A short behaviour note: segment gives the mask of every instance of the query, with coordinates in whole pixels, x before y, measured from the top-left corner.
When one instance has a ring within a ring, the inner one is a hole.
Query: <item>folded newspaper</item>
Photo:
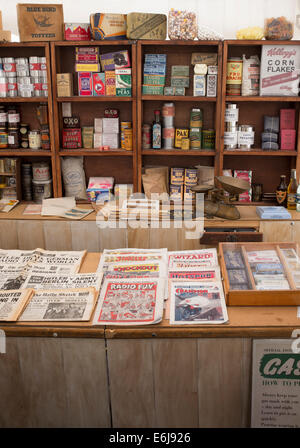
[[[93,325],[147,325],[157,323],[161,321],[163,316],[163,309],[165,285],[164,279],[156,279],[111,279],[105,280],[104,284],[101,291],[99,300],[94,314]]]
[[[69,288],[73,289],[80,288],[94,287],[96,291],[100,291],[103,274],[99,273],[86,273],[71,275],[58,274],[58,275],[53,274],[35,273],[30,271],[26,280],[23,286],[24,288],[28,288],[36,290],[46,289],[50,290],[57,289]]]
[[[0,291],[0,321],[8,321],[10,322],[18,320],[19,317],[31,296],[32,296],[33,292],[32,290],[27,290],[23,289],[25,290],[20,290]]]
[[[95,288],[80,288],[82,289],[54,290],[43,290],[35,291],[18,321],[38,321],[42,322],[53,321],[89,321],[96,303],[96,297]]]

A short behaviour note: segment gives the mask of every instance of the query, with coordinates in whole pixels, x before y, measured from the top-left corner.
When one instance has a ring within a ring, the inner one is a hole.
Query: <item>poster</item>
[[[294,353],[292,348],[295,347],[297,341],[293,338],[282,340],[253,340],[252,402],[252,411],[251,426],[254,428],[300,428],[300,353]]]

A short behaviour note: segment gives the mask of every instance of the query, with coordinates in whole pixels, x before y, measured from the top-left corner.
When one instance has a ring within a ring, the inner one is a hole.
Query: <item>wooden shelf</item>
[[[57,98],[57,102],[129,102],[133,101],[134,97],[127,97],[107,96],[85,96],[75,96],[71,97],[61,97]]]
[[[175,150],[167,150],[163,149],[159,150],[152,149],[148,150],[142,150],[142,155],[147,155],[168,156],[215,156],[216,152],[212,150],[179,150],[181,149]]]
[[[103,151],[91,149],[62,149],[58,152],[60,156],[80,156],[113,157],[117,157],[115,156],[122,157],[132,157],[133,153],[133,151],[128,151],[120,149],[119,150],[115,150]]]
[[[145,101],[170,101],[191,102],[216,102],[218,98],[214,97],[196,96],[175,96],[155,95],[142,95],[141,99]]]
[[[59,47],[60,46],[65,47],[72,46],[70,47],[77,46],[123,46],[121,45],[127,46],[131,45],[135,41],[127,40],[93,40],[89,41],[57,41],[53,42],[54,45]]]
[[[233,156],[237,155],[242,156],[264,156],[262,157],[269,156],[292,156],[297,157],[297,151],[278,150],[276,151],[262,150],[256,149],[247,151],[237,150],[228,150],[224,149],[224,155]]]
[[[241,46],[252,46],[259,45],[257,46],[265,45],[269,45],[273,46],[280,45],[300,45],[300,41],[298,40],[281,41],[279,40],[251,40],[238,39],[234,40],[227,40],[223,41],[228,45]]]
[[[276,97],[270,96],[230,96],[226,95],[225,98],[226,102],[300,102],[300,96],[280,96]]]
[[[8,98],[1,98],[0,101],[2,103],[42,103],[40,102],[46,103],[44,102],[48,103],[48,97],[30,97],[26,98],[20,97],[16,97],[10,98],[10,97]]]
[[[52,156],[52,152],[47,150],[32,151],[28,150],[0,150],[0,157],[5,156],[5,157],[26,156],[43,156],[50,157]]]

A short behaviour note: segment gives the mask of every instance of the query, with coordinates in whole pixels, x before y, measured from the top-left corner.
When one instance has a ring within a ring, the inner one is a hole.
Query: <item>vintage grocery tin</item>
[[[126,32],[127,26],[126,15],[122,14],[99,13],[95,13],[90,15],[90,20],[92,36],[94,40],[119,40],[126,39]]]
[[[65,40],[70,41],[90,41],[91,39],[90,23],[65,23],[64,26],[64,34]]]
[[[135,39],[164,40],[166,39],[167,25],[167,16],[163,14],[141,13],[136,13],[135,12],[127,14],[127,39]]]

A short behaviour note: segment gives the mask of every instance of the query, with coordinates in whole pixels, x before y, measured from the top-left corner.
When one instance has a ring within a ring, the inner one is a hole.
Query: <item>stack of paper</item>
[[[289,212],[284,207],[280,206],[256,206],[256,211],[258,215],[261,219],[272,219],[276,220],[285,219],[291,219],[291,216]]]
[[[41,215],[44,216],[56,216],[70,219],[79,220],[93,212],[93,210],[81,209],[76,207],[76,202],[74,197],[64,197],[62,198],[44,199],[42,204],[42,208]]]
[[[221,279],[220,271],[216,249],[206,249],[195,251],[169,252],[169,285],[170,305],[167,309],[171,324],[220,324],[228,321],[228,317]]]

